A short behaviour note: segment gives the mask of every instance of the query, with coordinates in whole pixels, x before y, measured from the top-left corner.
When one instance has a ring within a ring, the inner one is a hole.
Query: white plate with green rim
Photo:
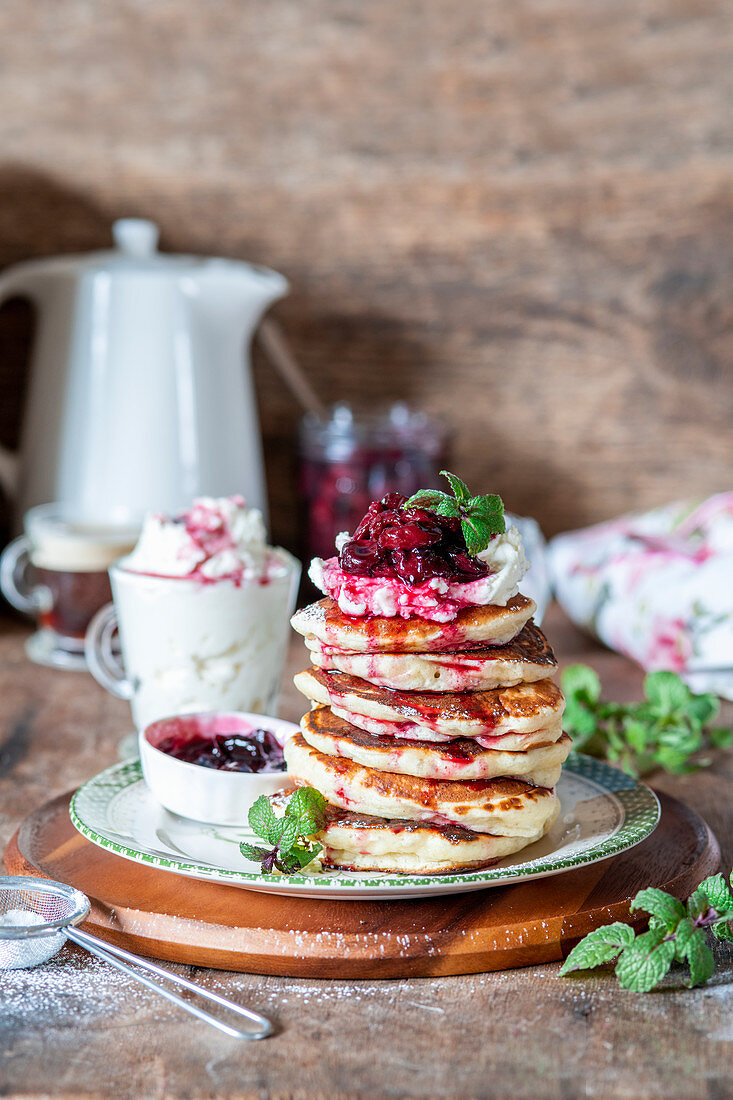
[[[661,815],[658,800],[651,790],[610,765],[574,752],[570,754],[557,787],[562,807],[557,821],[546,838],[484,870],[430,876],[334,871],[310,875],[272,876],[263,875],[256,864],[244,859],[239,850],[240,841],[259,843],[248,827],[209,826],[171,814],[156,801],[143,780],[139,760],[117,764],[88,781],[72,796],[70,818],[81,834],[101,848],[132,861],[177,874],[275,894],[328,899],[397,899],[458,893],[544,877],[604,860],[637,845],[654,831]]]

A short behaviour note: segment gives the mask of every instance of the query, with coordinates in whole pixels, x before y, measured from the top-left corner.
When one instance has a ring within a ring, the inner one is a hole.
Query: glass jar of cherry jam
[[[335,554],[334,540],[340,531],[353,532],[372,501],[394,491],[410,496],[420,488],[439,487],[439,469],[447,465],[448,434],[444,425],[435,418],[398,403],[389,407],[358,411],[345,404],[335,404],[324,420],[308,414],[301,422],[299,437],[300,469],[300,495],[304,512],[304,554],[308,560],[315,556],[327,558]]]

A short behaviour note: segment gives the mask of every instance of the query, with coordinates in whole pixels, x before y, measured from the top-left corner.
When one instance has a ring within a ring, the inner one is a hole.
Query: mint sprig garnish
[[[420,490],[406,501],[405,508],[424,508],[442,516],[459,517],[468,552],[473,556],[487,548],[492,538],[506,530],[503,500],[497,495],[472,496],[465,482],[450,471],[439,471],[449,482],[453,495],[437,490]]]
[[[685,903],[660,889],[651,887],[639,891],[629,906],[631,911],[640,910],[649,914],[649,930],[637,935],[628,924],[617,922],[593,930],[573,948],[561,967],[561,976],[582,969],[594,969],[601,965],[615,962],[615,973],[622,987],[637,992],[647,992],[656,986],[669,971],[674,960],[689,967],[689,988],[704,984],[714,973],[714,957],[706,940],[707,930],[720,940],[733,940],[733,894],[722,873],[705,879]]]
[[[292,874],[300,870],[313,860],[322,850],[322,846],[311,838],[322,829],[325,823],[326,800],[320,792],[310,787],[298,787],[288,801],[282,818],[277,816],[268,797],[262,794],[254,803],[248,813],[249,824],[256,836],[266,841],[268,846],[263,846],[240,843],[240,851],[245,858],[261,863],[263,874],[271,874],[275,869],[285,874]]]
[[[564,669],[561,685],[567,701],[563,722],[565,730],[573,737],[574,748],[616,763],[634,777],[659,767],[674,774],[683,774],[710,763],[700,752],[710,748],[724,747],[733,743],[733,729],[709,726],[720,710],[719,700],[712,694],[694,695],[676,673],[665,671],[649,673],[644,680],[645,701],[634,704],[620,704],[601,699],[601,685],[597,674],[588,666],[577,664]]]

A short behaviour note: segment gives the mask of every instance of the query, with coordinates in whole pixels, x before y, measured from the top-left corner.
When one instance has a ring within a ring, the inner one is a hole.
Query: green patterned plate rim
[[[258,871],[236,870],[170,854],[135,844],[133,836],[121,836],[105,819],[102,825],[99,820],[113,799],[144,781],[138,760],[115,765],[100,773],[79,788],[72,797],[69,812],[72,823],[83,836],[101,848],[135,862],[189,876],[263,889],[272,886],[280,893],[301,888],[348,891],[350,887],[384,890],[445,887],[452,890],[540,877],[583,866],[609,858],[637,845],[652,833],[661,818],[657,796],[648,787],[602,761],[572,751],[565,764],[563,775],[585,781],[601,795],[613,799],[618,808],[618,820],[608,836],[577,851],[564,854],[545,852],[537,858],[512,863],[510,857],[487,869],[438,875],[403,875],[368,872],[325,871],[316,874],[269,877]],[[247,825],[237,831],[238,839],[247,839]],[[202,836],[210,828],[202,824],[200,828]]]

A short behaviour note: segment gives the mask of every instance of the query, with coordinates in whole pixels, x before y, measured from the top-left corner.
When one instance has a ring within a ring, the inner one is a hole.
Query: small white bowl
[[[176,734],[185,738],[216,733],[247,733],[259,728],[269,729],[282,744],[298,730],[297,726],[284,720],[251,713],[229,712],[203,712],[173,716],[157,720],[139,732],[140,757],[144,778],[152,793],[165,808],[181,816],[208,824],[225,825],[246,825],[249,808],[260,795],[272,793],[288,785],[287,771],[258,773],[221,771],[182,761],[162,751],[157,747],[166,737]]]

